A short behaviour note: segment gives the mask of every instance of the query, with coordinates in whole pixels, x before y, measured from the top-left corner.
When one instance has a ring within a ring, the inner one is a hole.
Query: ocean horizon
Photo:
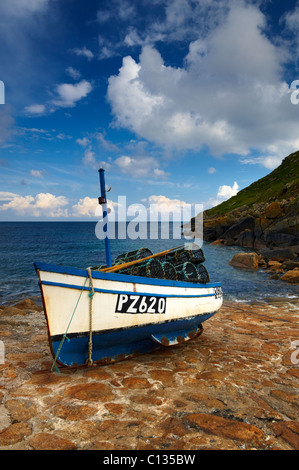
[[[38,281],[33,263],[37,261],[73,267],[83,268],[100,265],[106,263],[104,241],[97,238],[95,231],[97,221],[33,221],[31,222],[16,221],[12,222],[0,222],[0,250],[1,254],[0,273],[0,305],[6,305],[28,297],[40,296]],[[202,247],[206,260],[204,264],[209,273],[211,282],[221,282],[224,295],[224,299],[241,302],[266,301],[271,298],[299,299],[298,286],[286,283],[282,281],[270,279],[268,274],[261,269],[254,271],[234,268],[228,264],[235,253],[253,251],[236,246],[228,247],[212,245],[203,241]],[[171,227],[169,239],[161,238],[160,225],[157,239],[110,239],[112,261],[121,253],[145,247],[156,253],[178,246],[188,241],[183,236],[181,239],[171,238],[172,232]]]

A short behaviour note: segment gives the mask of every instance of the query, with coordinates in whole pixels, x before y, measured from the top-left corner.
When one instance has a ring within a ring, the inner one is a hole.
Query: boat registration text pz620
[[[116,312],[120,313],[139,314],[145,313],[160,314],[164,314],[166,309],[166,299],[165,297],[134,295],[123,294],[119,294],[116,305]]]

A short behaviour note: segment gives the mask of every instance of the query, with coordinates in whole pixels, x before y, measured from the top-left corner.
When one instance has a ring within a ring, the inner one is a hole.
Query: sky
[[[215,206],[270,172],[289,154],[299,149],[299,106],[296,92],[299,78],[299,2],[271,0],[87,0],[12,0],[0,2],[0,81],[4,86],[2,102],[0,97],[0,221],[48,220],[95,221],[101,212],[96,200],[100,194],[98,168],[104,167],[107,187],[112,189],[107,195],[112,213],[120,208],[120,197],[126,196],[126,207],[158,205],[162,211],[172,211],[200,203],[206,209]]]

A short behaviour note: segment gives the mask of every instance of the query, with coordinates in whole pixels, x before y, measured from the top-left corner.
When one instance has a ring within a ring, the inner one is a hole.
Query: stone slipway
[[[187,344],[111,365],[59,374],[48,372],[52,362],[48,345],[45,318],[40,308],[28,299],[13,307],[0,307],[0,338],[5,344],[5,363],[0,366],[0,450],[12,449],[19,450],[60,450],[84,449],[127,450],[268,449],[299,450],[298,397],[299,369],[299,314],[298,303],[275,302],[271,305],[260,304],[226,303],[219,313],[205,324],[203,335]],[[292,342],[297,342],[298,351],[292,347]]]

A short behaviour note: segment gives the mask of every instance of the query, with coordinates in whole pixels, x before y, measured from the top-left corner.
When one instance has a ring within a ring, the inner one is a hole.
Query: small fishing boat
[[[62,367],[75,367],[110,363],[136,355],[179,344],[199,336],[202,332],[202,323],[214,315],[222,305],[222,291],[220,283],[211,283],[207,272],[201,261],[205,260],[201,250],[186,250],[181,247],[154,254],[140,250],[129,254],[119,256],[112,265],[109,239],[106,225],[107,235],[105,239],[106,267],[98,267],[81,269],[38,262],[34,263],[39,280],[53,361],[52,371]],[[107,220],[107,206],[104,174],[104,170],[100,169],[101,196],[98,201],[103,207],[103,219]]]

